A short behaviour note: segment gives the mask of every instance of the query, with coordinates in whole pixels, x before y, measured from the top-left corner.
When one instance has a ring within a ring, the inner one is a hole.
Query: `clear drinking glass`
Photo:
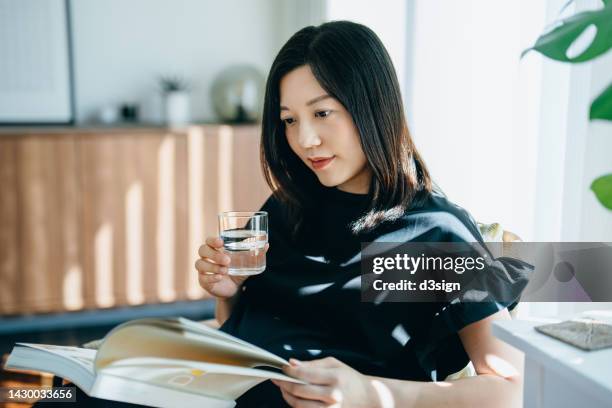
[[[264,271],[266,267],[266,258],[264,248],[268,240],[268,214],[264,211],[248,212],[230,211],[228,212],[223,212],[219,214],[219,233],[224,242],[224,252],[230,257],[231,261],[227,271],[231,275],[240,275],[242,276],[258,274]]]

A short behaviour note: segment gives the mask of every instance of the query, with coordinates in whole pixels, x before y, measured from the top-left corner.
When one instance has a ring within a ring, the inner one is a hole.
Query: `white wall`
[[[380,0],[376,2],[369,0],[327,0],[325,16],[327,21],[340,20],[350,20],[367,26],[373,30],[384,44],[393,62],[401,89],[405,89],[406,67],[406,44],[409,38],[408,33],[409,28],[406,23],[407,11],[410,1],[402,0]]]
[[[232,64],[247,63],[258,67],[265,76],[279,45],[279,16],[280,0],[105,0],[71,0],[77,113],[77,121],[82,122],[92,119],[101,106],[129,101],[134,101],[142,104],[144,120],[157,121],[161,119],[160,100],[156,82],[159,75],[177,73],[183,75],[194,83],[192,113],[195,120],[214,120],[209,94],[212,80],[222,69]]]
[[[280,29],[279,48],[294,34],[301,29],[307,26],[314,25],[319,25],[325,21],[326,9],[326,0],[280,0],[279,12],[280,17],[278,23]]]
[[[410,117],[412,134],[435,179],[452,200],[470,211],[476,219],[485,222],[500,222],[505,228],[515,232],[525,239],[533,238],[533,214],[538,145],[539,87],[541,61],[529,54],[522,62],[519,57],[522,50],[532,44],[545,25],[545,0],[500,1],[476,0],[459,2],[451,0],[415,1],[411,19],[414,23],[411,53],[408,57],[412,64],[411,88],[406,96],[411,110]]]

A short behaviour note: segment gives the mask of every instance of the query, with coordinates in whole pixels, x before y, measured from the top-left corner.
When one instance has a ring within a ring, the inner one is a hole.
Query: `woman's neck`
[[[364,166],[364,168],[356,175],[350,179],[340,185],[336,186],[337,189],[344,192],[356,194],[360,194],[364,195],[369,193],[371,181],[372,174],[371,170],[368,166]]]

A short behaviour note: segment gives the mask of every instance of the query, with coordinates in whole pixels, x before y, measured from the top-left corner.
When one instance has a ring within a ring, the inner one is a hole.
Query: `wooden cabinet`
[[[0,315],[37,313],[109,307],[202,298],[206,294],[199,287],[194,266],[198,248],[207,236],[217,234],[217,213],[226,210],[254,210],[260,208],[270,192],[264,181],[259,160],[259,126],[194,126],[178,131],[154,128],[114,129],[68,129],[48,131],[27,130],[0,134]]]

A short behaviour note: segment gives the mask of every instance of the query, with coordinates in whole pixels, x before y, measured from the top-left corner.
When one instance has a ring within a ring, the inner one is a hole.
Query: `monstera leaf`
[[[577,63],[591,60],[601,55],[612,48],[612,0],[602,0],[603,8],[581,12],[575,15],[561,20],[554,24],[552,29],[539,37],[534,46],[523,51],[521,57],[531,50],[535,50],[552,59],[564,62]],[[591,120],[599,119],[612,121],[612,90],[610,86],[593,101],[589,116]],[[574,1],[570,0],[563,9]]]
[[[591,60],[603,54],[612,48],[612,0],[602,0],[603,7],[596,10],[585,11],[559,21],[549,30],[538,38],[534,46],[523,51],[521,58],[529,51],[534,50],[554,60],[572,63],[578,63]],[[591,103],[589,115],[590,120],[603,120],[612,121],[612,83]],[[612,211],[612,174],[608,174],[598,178],[592,182],[591,188],[602,205]],[[561,11],[566,9],[575,0],[569,0]]]
[[[533,47],[523,51],[521,57],[531,50],[535,50],[552,59],[564,62],[582,62],[590,60],[604,53],[612,47],[612,1],[606,0],[602,9],[586,11],[557,22],[551,30],[540,36]]]
[[[608,174],[598,178],[593,181],[591,185],[591,189],[595,194],[600,203],[612,211],[612,174]]]
[[[591,120],[597,119],[606,120],[612,121],[612,84],[611,84],[592,102],[589,116]]]

